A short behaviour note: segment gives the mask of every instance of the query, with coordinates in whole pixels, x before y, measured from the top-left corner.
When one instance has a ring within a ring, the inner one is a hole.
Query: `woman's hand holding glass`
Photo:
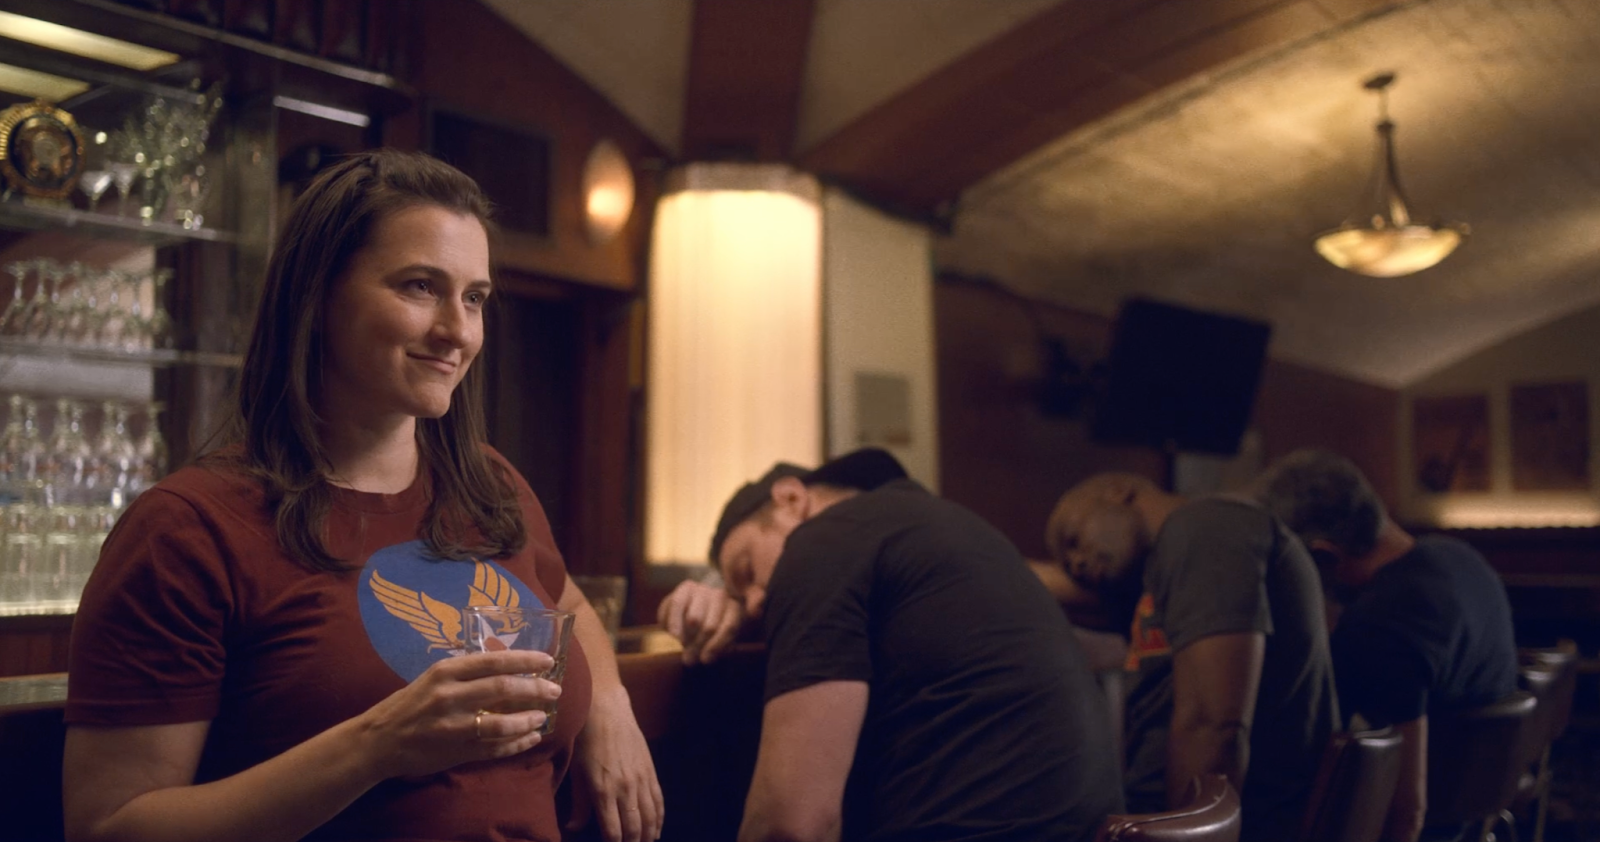
[[[354,720],[357,728],[370,739],[372,761],[382,777],[428,775],[466,762],[511,757],[538,745],[547,715],[541,708],[553,708],[562,688],[557,683],[534,676],[554,668],[554,659],[544,652],[517,650],[465,654],[436,663],[420,676]]]

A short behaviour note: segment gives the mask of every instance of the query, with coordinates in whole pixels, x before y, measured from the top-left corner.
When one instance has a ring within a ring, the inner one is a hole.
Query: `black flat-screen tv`
[[[1195,310],[1150,300],[1132,299],[1123,304],[1114,326],[1104,385],[1092,416],[1092,433],[1097,440],[1108,443],[1148,445],[1166,450],[1230,455],[1236,453],[1252,412],[1271,329],[1267,323]]]

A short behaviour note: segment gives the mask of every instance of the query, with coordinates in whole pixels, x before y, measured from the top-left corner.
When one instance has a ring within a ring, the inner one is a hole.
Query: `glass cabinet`
[[[9,50],[0,59],[0,141],[5,144],[0,189],[0,615],[72,613],[106,534],[127,503],[167,472],[175,449],[185,453],[218,422],[218,405],[238,365],[247,293],[236,280],[249,268],[234,181],[244,166],[261,165],[244,150],[223,74],[177,54],[152,71],[109,72],[102,61],[40,49]],[[34,75],[57,80],[55,89],[30,90]]]

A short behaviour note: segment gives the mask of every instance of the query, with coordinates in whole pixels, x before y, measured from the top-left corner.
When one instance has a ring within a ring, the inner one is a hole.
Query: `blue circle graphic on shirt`
[[[384,662],[409,683],[435,662],[464,653],[462,610],[470,605],[546,607],[536,594],[525,584],[493,560],[449,561],[433,557],[424,542],[418,540],[388,547],[371,554],[358,580],[358,602],[362,621],[372,645]]]

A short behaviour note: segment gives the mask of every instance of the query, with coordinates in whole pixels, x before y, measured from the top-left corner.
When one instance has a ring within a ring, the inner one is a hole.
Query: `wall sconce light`
[[[604,244],[617,235],[626,223],[632,211],[635,198],[635,182],[628,161],[616,144],[609,139],[602,139],[591,150],[583,170],[583,194],[585,198],[585,220],[590,241],[597,245]]]
[[[1453,252],[1468,231],[1463,224],[1419,224],[1414,221],[1400,186],[1394,149],[1394,124],[1387,115],[1387,89],[1395,80],[1395,73],[1383,73],[1367,81],[1363,86],[1379,95],[1379,121],[1376,126],[1379,140],[1372,189],[1367,204],[1340,227],[1320,234],[1315,241],[1315,249],[1334,266],[1371,277],[1396,277],[1411,274],[1433,266]]]

